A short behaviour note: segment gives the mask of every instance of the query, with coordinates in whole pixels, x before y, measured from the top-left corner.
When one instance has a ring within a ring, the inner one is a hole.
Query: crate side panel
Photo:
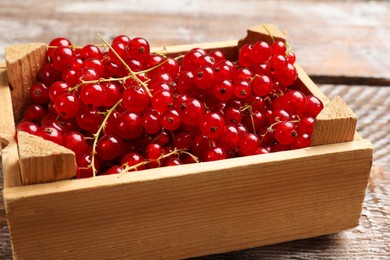
[[[23,116],[23,110],[29,103],[29,94],[31,86],[35,83],[38,73],[46,59],[46,46],[42,43],[32,43],[28,44],[18,44],[7,47],[5,51],[5,55],[7,67],[8,80],[12,89],[11,93],[13,102],[13,109],[15,120],[15,122],[19,122]]]
[[[182,258],[230,251],[332,233],[357,225],[372,160],[372,147],[364,141],[361,148],[348,149],[334,153],[327,151],[325,146],[315,149],[324,153],[283,160],[236,167],[221,167],[217,170],[135,183],[75,190],[47,195],[13,198],[6,193],[5,196],[15,257],[22,259],[79,258],[85,259],[110,258],[153,259],[158,258]]]
[[[4,188],[12,187],[21,185],[20,171],[18,161],[19,158],[18,153],[17,145],[14,138],[15,132],[14,118],[12,106],[12,102],[10,90],[8,83],[7,74],[5,66],[5,63],[0,63],[0,106],[1,110],[0,123],[0,145],[2,161],[2,165],[4,180]]]

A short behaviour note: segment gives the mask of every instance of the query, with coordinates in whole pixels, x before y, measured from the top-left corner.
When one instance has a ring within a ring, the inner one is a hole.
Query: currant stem
[[[177,149],[175,148],[172,152],[165,154],[161,155],[157,160],[146,160],[134,165],[130,166],[126,164],[124,165],[125,167],[122,172],[118,175],[118,179],[119,178],[130,171],[131,170],[137,170],[138,167],[146,165],[154,161],[158,161],[159,162],[161,160],[169,157],[176,154],[178,155],[182,154],[186,154],[190,156],[196,163],[199,163],[199,159],[194,155],[189,152],[185,149]]]
[[[65,46],[73,49],[81,49],[85,46],[75,45],[77,44],[73,44],[69,46]],[[97,47],[106,47],[106,45],[104,44],[91,44]],[[47,45],[47,48],[53,49],[59,47],[57,46],[53,46]]]
[[[129,66],[120,56],[110,44],[99,34],[97,34],[100,39],[104,42],[115,55],[125,67],[129,72],[134,79],[141,85],[143,86],[149,97],[152,97],[152,95],[149,89],[145,83],[137,77],[137,76],[134,72]]]
[[[268,34],[271,38],[272,42],[275,42],[275,40],[273,36],[269,30],[266,25],[263,25],[264,29],[266,30]]]
[[[116,108],[122,101],[122,99],[121,98],[118,102],[109,109],[108,109],[104,119],[99,127],[99,128],[95,134],[93,134],[93,142],[91,156],[91,165],[93,173],[93,177],[97,177],[96,176],[97,171],[94,162],[95,164],[95,160],[96,148],[99,137],[102,131],[110,116]]]
[[[249,110],[249,115],[251,119],[252,126],[254,134],[258,134],[256,132],[254,120],[252,112],[252,106],[248,104],[240,108],[241,113],[242,112],[246,110]]]
[[[133,78],[131,77],[133,76],[129,75],[121,78],[103,78],[96,80],[85,81],[81,80],[81,83],[78,84],[72,88],[69,89],[69,92],[71,92],[78,89],[81,86],[87,84],[91,84],[105,82],[122,81],[124,81],[128,79],[129,78]]]

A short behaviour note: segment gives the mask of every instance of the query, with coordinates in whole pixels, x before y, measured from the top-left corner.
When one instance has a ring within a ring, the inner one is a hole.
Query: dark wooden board
[[[4,48],[13,43],[42,42],[48,43],[54,37],[65,36],[75,43],[82,44],[98,42],[96,34],[100,33],[109,39],[119,34],[126,34],[131,37],[140,36],[149,40],[153,46],[239,39],[244,36],[246,28],[263,23],[272,23],[287,32],[289,41],[298,55],[299,62],[310,75],[315,75],[319,81],[326,83],[333,82],[333,77],[348,76],[344,81],[367,84],[367,78],[373,79],[376,84],[388,85],[390,76],[390,14],[390,2],[386,1],[282,1],[241,1],[237,0],[163,1],[131,1],[121,0],[113,2],[108,0],[100,1],[62,1],[58,0],[48,1],[40,0],[32,1],[15,0],[0,2],[0,60],[4,60]]]

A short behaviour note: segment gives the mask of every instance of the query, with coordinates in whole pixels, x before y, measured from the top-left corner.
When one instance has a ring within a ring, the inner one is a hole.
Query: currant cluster
[[[178,57],[169,57],[161,53],[151,53],[149,43],[143,38],[131,38],[120,34],[110,44],[102,38],[104,45],[73,46],[67,38],[57,38],[48,43],[47,62],[40,70],[36,84],[32,86],[30,94],[32,103],[25,109],[23,120],[17,125],[17,129],[31,133],[64,146],[75,152],[78,168],[76,177],[81,178],[107,174],[112,174],[157,167],[215,160],[309,147],[315,118],[324,106],[315,96],[307,96],[293,87],[298,74],[294,66],[295,56],[284,41],[275,41],[271,44],[260,42],[245,45],[240,48],[237,61],[229,61],[220,50],[206,51],[197,47]]]

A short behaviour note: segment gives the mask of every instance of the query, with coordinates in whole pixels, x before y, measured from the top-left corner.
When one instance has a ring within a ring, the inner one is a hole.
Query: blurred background
[[[72,43],[83,44],[98,42],[97,33],[101,34],[108,39],[120,34],[125,34],[131,37],[144,37],[154,46],[238,39],[245,36],[247,28],[262,23],[272,23],[288,33],[288,39],[296,52],[302,66],[311,74],[326,75],[330,71],[335,71],[340,75],[351,75],[351,68],[363,75],[370,73],[359,67],[361,56],[370,55],[370,62],[379,69],[382,65],[376,64],[376,60],[383,58],[383,51],[390,52],[389,38],[390,20],[388,14],[390,10],[390,3],[386,1],[306,1],[202,0],[195,1],[185,0],[146,1],[138,0],[60,0],[0,0],[0,60],[4,60],[4,47],[16,43],[39,42],[49,43],[51,39],[61,36],[69,38]],[[390,58],[384,61],[387,71],[390,76]]]

